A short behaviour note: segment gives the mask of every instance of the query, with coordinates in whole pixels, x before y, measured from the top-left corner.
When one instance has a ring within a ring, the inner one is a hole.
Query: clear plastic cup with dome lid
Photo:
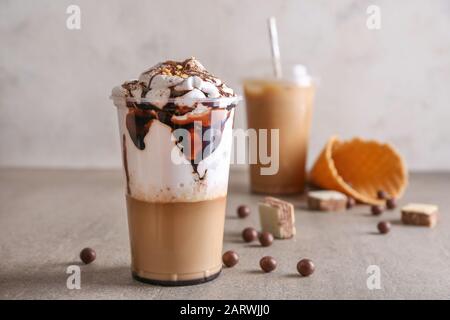
[[[249,78],[244,81],[244,91],[246,103],[248,128],[256,130],[258,139],[258,148],[265,150],[271,155],[272,162],[269,169],[269,165],[263,161],[259,155],[255,162],[250,164],[250,178],[251,190],[258,193],[283,194],[303,193],[306,177],[306,165],[315,89],[315,84],[305,66],[296,64],[284,69],[283,77],[267,77]],[[265,130],[268,138],[261,140],[261,134]],[[277,159],[278,163],[274,163]]]
[[[222,267],[221,259],[228,179],[232,141],[232,131],[235,108],[240,98],[218,78],[211,74],[194,57],[183,61],[165,61],[142,73],[138,79],[129,81],[113,89],[111,98],[117,107],[126,185],[126,197],[131,248],[133,278],[141,281],[165,285],[189,285],[211,280],[218,276]]]

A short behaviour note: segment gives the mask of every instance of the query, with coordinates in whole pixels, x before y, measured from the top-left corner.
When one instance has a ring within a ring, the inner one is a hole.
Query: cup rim
[[[244,98],[240,95],[230,97],[208,98],[182,98],[182,101],[193,104],[196,103],[211,103],[215,105],[216,103],[221,105],[225,105],[227,106],[231,104],[241,102]],[[142,103],[154,104],[160,102],[164,102],[161,100],[142,98],[138,99],[133,97],[126,97],[118,95],[111,95],[109,98],[115,101],[123,99],[125,102]],[[174,98],[169,98],[163,101],[166,103],[175,103],[180,101],[179,96]]]

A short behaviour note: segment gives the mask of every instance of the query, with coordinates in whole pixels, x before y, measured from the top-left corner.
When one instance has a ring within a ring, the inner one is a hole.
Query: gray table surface
[[[400,204],[412,201],[438,204],[440,208],[440,220],[435,229],[403,226],[399,221],[399,210],[386,212],[380,217],[370,216],[368,207],[360,205],[344,213],[318,213],[305,210],[304,201],[300,196],[287,198],[296,204],[296,225],[298,233],[294,240],[277,240],[271,247],[263,248],[255,244],[244,244],[239,236],[243,228],[249,226],[258,227],[257,203],[263,196],[248,193],[247,174],[240,172],[232,172],[230,182],[224,244],[224,250],[234,249],[240,254],[240,262],[236,267],[224,270],[219,278],[206,284],[184,287],[159,287],[136,282],[130,277],[129,262],[130,256],[121,172],[117,171],[83,170],[42,170],[0,169],[0,299],[272,299],[450,299],[450,218],[447,211],[450,204],[450,173],[423,173],[411,175],[410,185]],[[81,290],[71,290],[66,288],[66,268],[73,264],[81,266]],[[313,258],[317,270],[310,278],[302,278],[296,272],[296,262],[303,257]],[[366,283],[368,276],[366,272],[369,265],[379,265],[381,273],[381,289],[369,290]],[[266,275],[259,270],[259,258],[270,254],[278,260],[279,266],[275,272]],[[92,265],[81,265],[78,258],[79,250],[86,246],[94,247],[97,253],[97,259]],[[376,223],[383,219],[393,221],[393,230],[387,235],[376,234]],[[244,220],[236,218],[235,209],[240,204],[249,204],[253,214]]]

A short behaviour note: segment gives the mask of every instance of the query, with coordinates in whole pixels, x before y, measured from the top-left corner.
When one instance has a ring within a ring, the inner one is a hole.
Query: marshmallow
[[[206,81],[204,81],[201,87],[201,90],[210,98],[216,98],[220,97],[220,93],[218,89],[215,85],[210,82]]]
[[[150,84],[150,88],[152,89],[161,88],[169,88],[178,84],[184,81],[184,79],[180,77],[176,76],[162,75],[156,75],[152,80]]]
[[[212,80],[213,80],[216,86],[220,86],[222,83],[222,81],[221,80],[217,78],[213,78]]]
[[[167,103],[169,99],[170,95],[170,89],[166,88],[158,88],[156,89],[152,89],[148,91],[145,97],[149,102],[156,106],[160,108],[164,107]]]
[[[113,88],[112,92],[112,96],[115,97],[127,97],[128,95],[128,90],[121,86],[117,86]]]
[[[199,76],[195,76],[191,77],[193,78],[193,84],[194,88],[201,89],[203,85],[203,81],[202,78],[198,77]]]
[[[234,93],[234,91],[230,88],[225,85],[222,86],[222,91],[231,95],[235,94]]]
[[[139,81],[143,83],[146,87],[148,87],[150,80],[154,75],[154,73],[150,72],[146,73],[142,73],[139,77]]]
[[[193,76],[186,79],[181,83],[174,88],[177,91],[190,91],[196,88],[197,89],[201,89],[203,82],[203,81],[200,77],[196,76]]]
[[[186,106],[191,107],[196,103],[195,99],[202,99],[206,98],[205,94],[201,91],[198,89],[193,89],[184,95],[176,98],[175,100],[175,104],[181,106]]]
[[[212,83],[207,81],[203,81],[201,77],[195,76],[193,76],[188,78],[180,84],[173,88],[177,91],[190,91],[196,89],[198,89],[204,92],[208,98],[216,98],[220,97],[220,93],[218,89],[215,84]]]

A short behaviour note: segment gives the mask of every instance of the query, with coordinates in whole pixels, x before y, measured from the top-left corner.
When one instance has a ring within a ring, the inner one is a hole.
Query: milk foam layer
[[[139,80],[130,80],[112,90],[112,97],[118,110],[122,148],[128,195],[136,199],[149,202],[193,202],[213,199],[225,196],[227,192],[228,178],[232,140],[232,130],[235,106],[237,102],[237,98],[232,89],[228,88],[222,81],[211,74],[193,57],[182,62],[168,61],[158,64],[140,75]],[[174,130],[183,129],[193,133],[194,123],[199,124],[203,133],[209,129],[219,130],[218,143],[203,143],[202,149],[210,147],[213,151],[198,159],[198,155],[204,153],[187,152],[175,138]],[[219,120],[213,115],[219,115]]]

